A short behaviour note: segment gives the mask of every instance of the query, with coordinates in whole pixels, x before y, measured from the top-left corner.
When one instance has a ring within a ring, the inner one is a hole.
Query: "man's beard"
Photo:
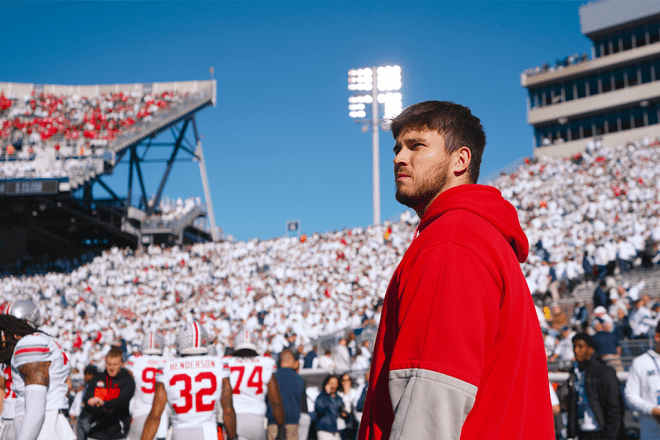
[[[437,166],[431,173],[424,175],[422,180],[417,185],[417,187],[404,194],[397,186],[395,197],[398,202],[418,212],[425,209],[430,202],[440,193],[447,184],[448,178],[449,161],[447,159]]]

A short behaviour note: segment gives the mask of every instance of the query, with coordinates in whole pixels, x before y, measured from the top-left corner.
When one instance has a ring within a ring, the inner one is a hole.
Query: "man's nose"
[[[407,155],[403,149],[402,148],[395,156],[393,160],[394,164],[397,165],[406,165],[408,160]]]

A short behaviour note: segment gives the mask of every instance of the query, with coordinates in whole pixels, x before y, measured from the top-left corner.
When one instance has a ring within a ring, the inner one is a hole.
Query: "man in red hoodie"
[[[368,391],[358,439],[554,439],[554,431],[542,334],[532,299],[519,264],[527,259],[528,243],[513,206],[504,200],[497,189],[477,184],[485,137],[480,121],[465,107],[449,102],[429,101],[410,106],[391,123],[394,140],[394,169],[397,201],[417,211],[421,220],[412,242],[392,278],[386,294],[372,361]]]

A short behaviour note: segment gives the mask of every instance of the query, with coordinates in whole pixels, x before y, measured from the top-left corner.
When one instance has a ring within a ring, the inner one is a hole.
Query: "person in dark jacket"
[[[285,417],[285,425],[279,429],[270,404],[268,404],[266,415],[268,419],[268,439],[273,440],[279,437],[283,437],[288,440],[293,439],[298,440],[298,426],[302,408],[302,404],[306,401],[305,388],[305,380],[296,372],[299,363],[295,358],[291,349],[285,348],[279,355],[280,364],[277,370],[274,374],[278,383],[284,409]],[[286,431],[284,436],[278,433],[282,428]]]
[[[317,356],[317,348],[315,345],[310,351],[305,354],[304,359],[303,357],[304,363],[303,368],[308,369],[312,368],[314,358],[318,357]]]
[[[599,306],[603,306],[606,310],[609,309],[610,303],[609,295],[606,292],[606,287],[607,285],[605,280],[601,280],[598,287],[595,290],[593,296],[593,307],[594,309]]]
[[[645,242],[645,246],[641,254],[642,262],[642,266],[647,269],[652,268],[654,264],[653,261],[654,258],[657,253],[657,245],[650,236]]]
[[[320,440],[340,440],[340,436],[337,424],[338,417],[347,417],[342,398],[337,393],[339,382],[338,376],[329,375],[324,380],[321,393],[317,398],[315,404],[317,438]]]
[[[579,301],[574,303],[574,314],[570,321],[572,324],[579,325],[579,329],[582,331],[586,330],[589,317],[588,312],[583,302]]]
[[[592,281],[596,279],[596,275],[594,274],[593,257],[588,254],[588,252],[585,252],[582,262],[582,266],[584,271],[584,277],[586,281]]]
[[[84,406],[82,411],[90,414],[90,429],[88,433],[88,439],[111,440],[126,439],[130,427],[131,417],[129,410],[129,403],[135,391],[135,383],[128,371],[123,368],[123,354],[120,348],[113,346],[106,356],[106,370],[94,376],[83,397]]]
[[[624,410],[619,381],[614,370],[605,364],[596,353],[597,344],[593,337],[585,333],[578,333],[573,338],[574,351],[577,367],[570,372],[568,383],[568,396],[567,409],[568,417],[567,436],[573,439],[577,435],[580,440],[588,440],[617,439],[623,431],[623,418]]]

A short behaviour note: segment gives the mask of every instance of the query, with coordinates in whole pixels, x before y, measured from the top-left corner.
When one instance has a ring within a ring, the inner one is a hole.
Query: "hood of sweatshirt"
[[[503,198],[499,190],[493,187],[475,184],[468,184],[451,188],[441,193],[433,202],[422,216],[418,230],[421,231],[439,217],[449,211],[457,209],[467,210],[485,219],[497,229],[511,246],[520,263],[526,261],[529,250],[528,240],[520,225],[516,209],[507,201]]]

